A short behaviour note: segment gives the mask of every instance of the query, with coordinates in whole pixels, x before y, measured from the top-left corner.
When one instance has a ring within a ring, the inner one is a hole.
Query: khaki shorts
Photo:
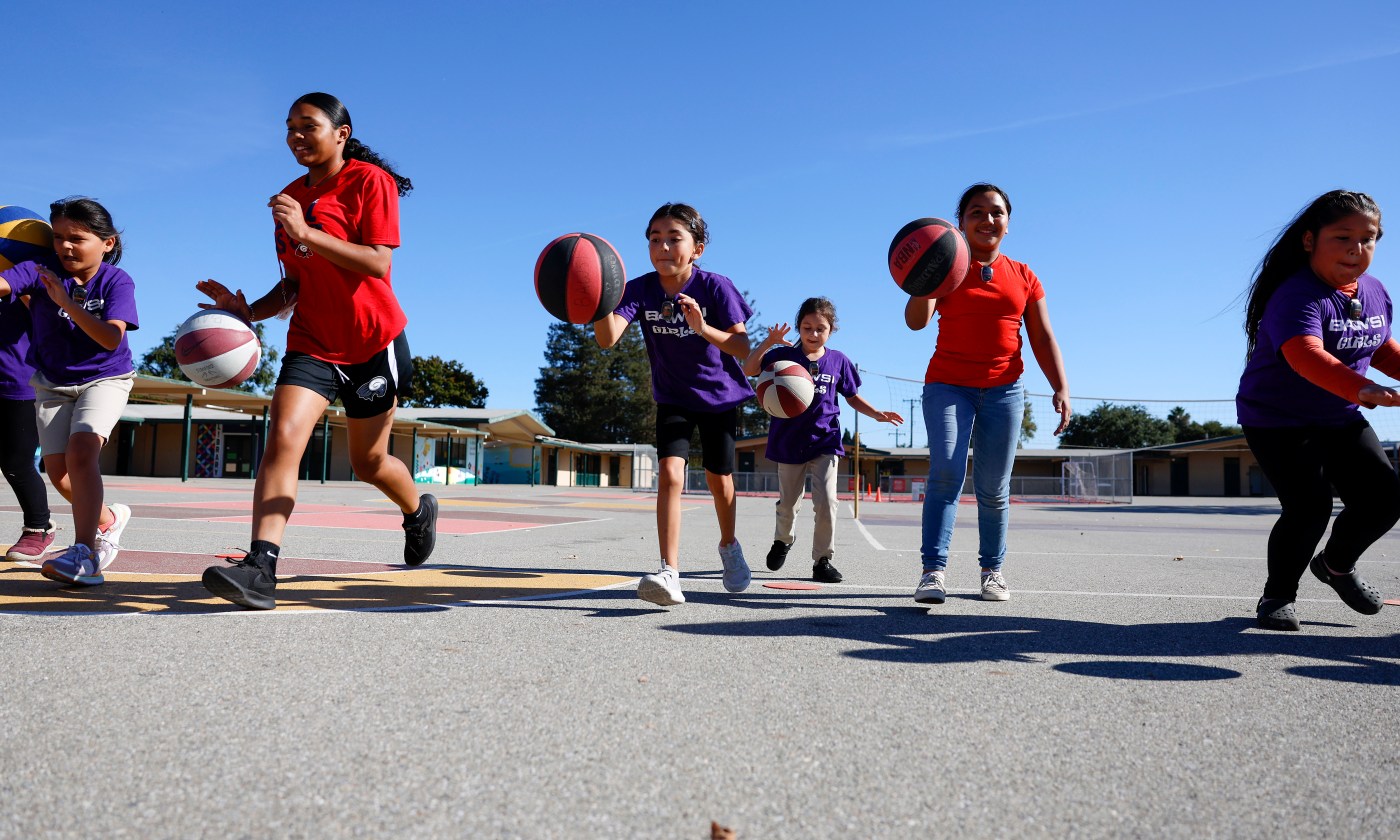
[[[35,409],[41,447],[44,455],[65,453],[70,436],[75,433],[88,432],[97,434],[106,442],[124,410],[134,383],[134,373],[116,377],[100,379],[74,386],[59,386],[51,383],[39,373],[35,373],[31,381],[35,391]]]

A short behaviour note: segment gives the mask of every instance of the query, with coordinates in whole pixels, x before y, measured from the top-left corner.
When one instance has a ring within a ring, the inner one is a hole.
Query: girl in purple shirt
[[[723,584],[729,592],[742,592],[752,578],[735,533],[736,504],[732,478],[738,405],[754,395],[739,363],[750,353],[745,323],[753,312],[729,280],[695,265],[709,239],[706,223],[692,206],[666,203],[654,213],[646,228],[650,257],[655,271],[629,281],[617,310],[594,324],[596,341],[605,349],[614,346],[633,320],[639,320],[651,367],[653,395],[657,403],[656,436],[660,466],[657,521],[662,563],[658,572],[640,578],[637,596],[664,607],[685,602],[677,579],[681,517],[680,497],[685,484],[690,438],[698,428],[707,483],[712,496],[720,530],[719,552],[724,569]]]
[[[1281,512],[1268,541],[1268,576],[1256,612],[1260,628],[1295,632],[1301,628],[1294,604],[1304,569],[1335,590],[1349,607],[1366,615],[1380,612],[1384,598],[1355,569],[1361,554],[1400,519],[1400,479],[1359,407],[1400,406],[1400,392],[1371,382],[1365,375],[1372,366],[1393,377],[1400,377],[1400,346],[1391,335],[1392,302],[1381,283],[1366,273],[1382,233],[1380,210],[1368,195],[1338,189],[1317,198],[1289,224],[1262,259],[1249,292],[1245,325],[1249,353],[1237,396],[1238,416],[1249,446],[1278,495]],[[1334,488],[1343,505],[1322,552],[1313,555],[1331,520]]]
[[[115,265],[121,259],[121,238],[107,210],[93,199],[76,197],[52,203],[50,220],[54,234],[55,260],[23,263],[0,273],[0,297],[12,294],[30,297],[32,328],[28,361],[33,365],[37,422],[45,469],[53,485],[72,505],[76,541],[61,556],[46,561],[40,569],[45,577],[64,583],[95,586],[104,582],[103,571],[117,557],[119,539],[130,518],[130,508],[121,504],[104,505],[99,456],[124,407],[133,384],[134,371],[126,333],[138,328],[133,279]]]

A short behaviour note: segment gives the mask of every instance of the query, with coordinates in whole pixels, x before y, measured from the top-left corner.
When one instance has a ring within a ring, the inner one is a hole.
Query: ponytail
[[[346,142],[343,154],[344,158],[357,160],[377,166],[383,170],[393,178],[397,185],[398,193],[401,197],[406,196],[412,191],[413,187],[411,180],[395,171],[389,163],[382,158],[368,146],[352,136]]]

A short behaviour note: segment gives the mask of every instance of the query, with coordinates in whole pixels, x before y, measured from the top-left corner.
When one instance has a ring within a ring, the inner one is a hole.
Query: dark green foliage
[[[542,419],[559,437],[587,443],[653,443],[655,431],[655,405],[651,392],[650,369],[639,325],[634,323],[628,327],[614,347],[604,351],[596,342],[592,326],[557,323],[550,326],[545,353],[546,365],[541,368],[535,391],[536,405]]]
[[[411,394],[403,403],[406,407],[425,407],[430,408],[447,407],[484,408],[489,394],[489,389],[457,360],[445,360],[435,355],[427,357],[413,357],[414,370]]]
[[[1060,448],[1104,448],[1127,449],[1174,443],[1173,428],[1168,421],[1152,416],[1143,405],[1118,406],[1102,403],[1087,414],[1078,414],[1072,417],[1060,440]]]
[[[1034,438],[1038,428],[1036,422],[1034,421],[1032,405],[1029,399],[1025,399],[1024,404],[1024,409],[1018,441],[1018,449],[1027,442]]]
[[[1167,421],[1172,426],[1175,442],[1186,442],[1241,434],[1240,426],[1226,425],[1214,420],[1199,423],[1192,420],[1183,407],[1177,406],[1168,414]]]

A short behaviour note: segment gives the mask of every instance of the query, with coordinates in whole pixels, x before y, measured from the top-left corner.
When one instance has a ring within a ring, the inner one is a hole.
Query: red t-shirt
[[[991,263],[994,278],[988,283],[981,279],[982,266],[974,260],[963,283],[953,292],[937,301],[938,329],[935,351],[927,368],[925,381],[969,387],[995,387],[1015,382],[1024,370],[1020,354],[1022,341],[1020,331],[1027,306],[1045,297],[1040,281],[1027,265],[1000,255]]]
[[[289,326],[287,348],[335,364],[362,363],[390,344],[404,329],[408,321],[393,292],[389,272],[382,279],[345,270],[290,239],[279,224],[276,228],[277,253],[287,276],[299,280],[299,297]],[[358,160],[347,160],[339,172],[313,187],[306,186],[306,177],[298,178],[281,191],[301,204],[308,224],[346,242],[365,245],[399,246],[398,192],[394,179],[381,168]]]

